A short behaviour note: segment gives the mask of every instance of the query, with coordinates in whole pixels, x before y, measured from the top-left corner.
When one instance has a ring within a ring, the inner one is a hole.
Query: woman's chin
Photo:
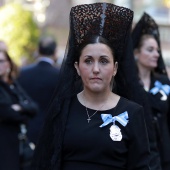
[[[95,93],[99,93],[103,91],[103,88],[100,86],[94,86],[90,88],[90,91]]]

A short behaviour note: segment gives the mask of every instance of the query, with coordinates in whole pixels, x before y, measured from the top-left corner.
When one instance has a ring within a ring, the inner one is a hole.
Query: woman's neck
[[[107,100],[109,96],[112,92],[111,91],[101,92],[103,93],[97,92],[95,92],[95,93],[84,89],[82,92],[82,94],[87,101],[99,104],[102,103],[102,102]]]
[[[117,105],[117,101],[118,102],[120,98],[121,97],[115,94],[110,91],[108,91],[100,93],[93,93],[89,91],[84,89],[81,93],[78,94],[78,98],[81,103],[85,106],[92,109],[96,110],[100,109],[101,110],[106,110],[112,108]]]

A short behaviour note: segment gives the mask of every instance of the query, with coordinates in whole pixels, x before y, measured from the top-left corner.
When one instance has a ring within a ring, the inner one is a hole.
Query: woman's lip
[[[94,78],[90,78],[93,80],[101,80],[101,78],[96,77]]]

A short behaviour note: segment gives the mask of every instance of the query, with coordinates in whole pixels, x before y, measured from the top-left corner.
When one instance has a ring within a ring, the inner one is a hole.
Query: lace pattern
[[[107,3],[93,3],[95,4],[90,4],[80,5],[73,7],[70,14],[73,27],[75,45],[78,45],[82,43],[85,39],[91,35],[100,35],[107,39],[112,43],[115,50],[120,49],[118,50],[123,51],[124,43],[126,35],[125,37],[127,31],[131,25],[133,17],[133,12],[129,9],[122,7],[117,6],[113,4]]]
[[[144,13],[142,17],[138,23],[137,22],[136,26],[133,31],[133,34],[135,34],[135,33],[140,26],[141,28],[141,35],[137,35],[140,36],[141,36],[145,34],[153,35],[157,41],[159,45],[160,43],[160,37],[159,33],[158,26],[155,21],[154,21],[152,17],[151,17],[146,13]]]

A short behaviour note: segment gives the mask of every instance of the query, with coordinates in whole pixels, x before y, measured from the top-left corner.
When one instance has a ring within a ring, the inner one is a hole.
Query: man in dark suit
[[[40,41],[38,47],[39,57],[38,57],[36,62],[30,65],[26,66],[21,69],[20,75],[18,78],[18,80],[21,85],[29,95],[38,105],[40,109],[40,111],[35,118],[31,120],[28,126],[28,136],[30,140],[36,144],[37,140],[42,128],[47,112],[48,107],[54,91],[56,87],[58,82],[59,70],[54,66],[56,57],[55,56],[57,45],[55,40],[51,37],[43,37]]]

